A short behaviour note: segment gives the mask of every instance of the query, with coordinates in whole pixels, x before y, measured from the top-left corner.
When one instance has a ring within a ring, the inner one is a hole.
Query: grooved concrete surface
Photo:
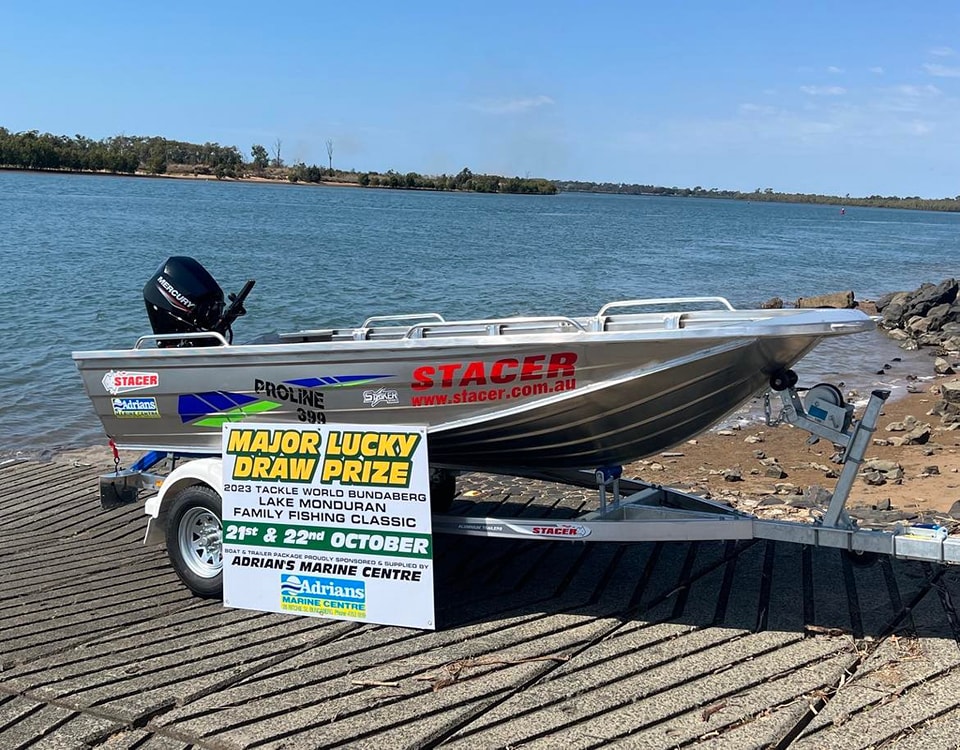
[[[110,466],[61,462],[17,462],[0,467],[0,748],[42,749],[335,748],[924,748],[960,748],[960,569],[886,560],[860,568],[836,551],[765,542],[602,544],[436,537],[437,632],[241,611],[193,598],[174,576],[162,547],[142,547],[145,519],[140,506],[104,511],[99,508],[95,477]],[[569,517],[592,507],[593,493],[542,483],[470,475],[462,478],[454,514]]]

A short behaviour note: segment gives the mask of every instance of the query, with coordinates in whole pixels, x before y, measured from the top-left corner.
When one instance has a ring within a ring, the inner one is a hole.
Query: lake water
[[[681,295],[721,295],[737,306],[753,306],[775,295],[786,299],[852,288],[860,300],[956,275],[960,251],[960,215],[903,211],[822,206],[570,193],[551,197],[392,191],[288,185],[0,172],[0,336],[7,359],[0,378],[0,456],[105,443],[70,356],[72,350],[130,347],[149,327],[141,296],[143,285],[169,255],[190,255],[201,261],[226,291],[237,291],[249,277],[258,280],[243,317],[234,327],[238,341],[274,330],[354,325],[370,315],[434,311],[451,318],[545,314],[588,315],[612,300]],[[880,382],[902,387],[906,374],[932,372],[927,353],[904,353],[879,333],[845,338],[822,345],[798,369],[803,385],[830,378],[861,388]],[[876,369],[898,356],[904,358],[880,379]]]

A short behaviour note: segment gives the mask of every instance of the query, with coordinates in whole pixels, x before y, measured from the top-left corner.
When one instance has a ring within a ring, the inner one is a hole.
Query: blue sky
[[[272,152],[278,138],[285,161],[327,164],[326,140],[333,140],[335,168],[449,174],[466,166],[475,172],[671,186],[832,194],[952,197],[960,194],[960,4],[938,0],[919,2],[737,2],[519,2],[320,2],[35,2],[6,1],[0,19],[0,125],[14,131],[34,130],[99,139],[122,133],[237,146],[248,159],[255,142]]]

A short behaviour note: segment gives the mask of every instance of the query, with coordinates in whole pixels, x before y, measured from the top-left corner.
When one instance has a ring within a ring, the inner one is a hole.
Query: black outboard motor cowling
[[[143,297],[154,334],[194,333],[214,330],[221,321],[224,309],[224,295],[221,288],[205,268],[193,258],[184,256],[169,257],[143,288]],[[189,342],[171,341],[166,345],[181,346]],[[215,343],[198,340],[195,345]]]

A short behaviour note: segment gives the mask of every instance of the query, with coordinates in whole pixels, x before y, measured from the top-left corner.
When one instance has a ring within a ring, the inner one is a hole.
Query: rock
[[[911,521],[918,517],[916,513],[909,511],[902,511],[890,510],[886,511],[874,510],[871,508],[857,508],[850,510],[852,514],[863,523],[873,526],[889,526],[901,521]]]
[[[815,506],[823,506],[828,505],[832,498],[832,493],[826,489],[817,485],[811,485],[804,493],[804,497],[809,500]]]
[[[936,285],[926,284],[910,296],[908,302],[904,305],[903,316],[907,319],[915,315],[926,316],[929,311],[935,307],[944,303],[951,304],[957,299],[958,283],[953,279],[947,279]]]
[[[948,303],[944,303],[931,308],[926,314],[926,319],[928,322],[928,330],[933,331],[937,331],[941,330],[943,325],[951,321],[951,317],[954,306]]]
[[[733,430],[727,429],[722,429],[724,430],[719,430],[716,434],[720,436],[733,436],[734,434]]]
[[[945,416],[960,413],[960,404],[951,403],[945,400],[938,400],[927,413],[929,416]]]
[[[779,464],[771,464],[765,468],[764,475],[770,478],[779,479],[786,478],[787,474]]]
[[[886,476],[881,472],[873,470],[875,471],[867,471],[862,474],[862,477],[866,484],[874,486],[880,486],[886,483]]]
[[[754,458],[761,460],[766,458],[766,453],[762,450],[754,450],[753,453]]]
[[[891,502],[890,498],[885,498],[878,501],[872,506],[872,509],[882,511],[887,511],[891,509]]]
[[[882,313],[884,310],[899,294],[905,300],[908,294],[907,292],[892,292],[882,296],[875,302],[875,306],[878,312]]]
[[[951,507],[947,513],[947,515],[954,519],[960,520],[960,500],[958,500],[953,503]]]
[[[922,316],[913,316],[905,323],[904,328],[905,330],[915,335],[926,333],[930,328],[930,319]]]
[[[935,465],[931,465],[923,468],[920,476],[934,476],[940,474],[939,466]]]
[[[904,444],[909,445],[921,445],[927,443],[931,434],[931,429],[930,425],[920,425],[903,436]]]
[[[955,379],[950,381],[944,382],[940,384],[941,394],[943,400],[951,404],[955,404],[960,405],[960,380]]]
[[[889,423],[886,427],[887,432],[901,432],[913,429],[919,424],[917,418],[911,415],[907,415],[903,421]]]
[[[885,328],[899,328],[901,322],[903,317],[904,307],[910,297],[911,292],[901,292],[893,295],[888,302],[886,302],[882,311],[882,323]]]
[[[798,493],[798,488],[794,485],[790,483],[775,483],[774,486],[775,494],[780,495],[802,494],[802,491]]]
[[[796,308],[830,308],[849,309],[854,307],[854,291],[846,291],[826,294],[805,298],[799,298],[796,303]]]
[[[772,297],[765,302],[760,305],[761,309],[782,309],[784,305],[783,300],[779,297]]]
[[[901,468],[900,464],[894,461],[873,458],[864,462],[864,469],[867,470],[885,472],[883,473],[895,471]]]
[[[764,437],[761,435],[750,435],[745,438],[743,442],[753,444],[764,442]]]
[[[742,474],[739,467],[732,468],[728,468],[721,473],[725,482],[735,482],[742,481]]]
[[[944,353],[949,352],[960,352],[960,336],[956,335],[951,335],[941,341],[940,345]]]
[[[936,357],[934,364],[934,372],[939,375],[950,375],[955,374],[955,371],[947,360],[941,357]]]

